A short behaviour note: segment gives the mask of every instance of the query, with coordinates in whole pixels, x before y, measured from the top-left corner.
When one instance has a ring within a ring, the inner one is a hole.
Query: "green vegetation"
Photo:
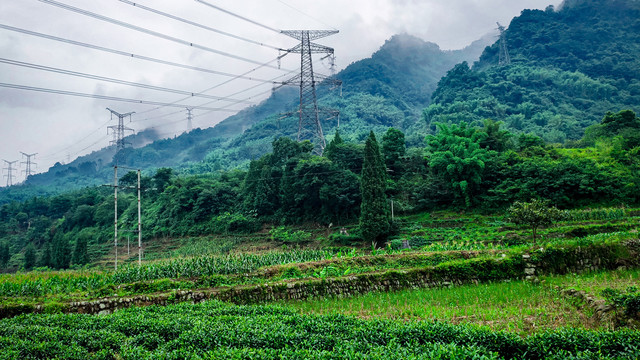
[[[34,358],[98,359],[148,359],[162,357],[168,359],[201,358],[243,358],[262,359],[281,358],[340,359],[344,358],[393,359],[473,358],[478,359],[584,359],[596,357],[603,359],[635,358],[640,354],[637,345],[640,340],[639,332],[623,331],[594,332],[572,329],[566,329],[543,333],[524,338],[504,332],[495,332],[486,328],[447,324],[443,322],[398,322],[379,320],[360,320],[339,315],[325,316],[300,315],[291,310],[276,307],[234,306],[212,301],[200,304],[182,304],[163,307],[132,308],[103,316],[71,315],[31,315],[9,319],[0,320],[0,345],[3,358],[29,357]]]
[[[350,298],[337,298],[312,300],[301,302],[286,302],[281,304],[298,309],[302,313],[308,313],[325,315],[332,314],[350,315],[365,319],[374,318],[379,319],[440,321],[456,324],[471,324],[485,326],[493,330],[504,330],[525,335],[565,327],[591,329],[599,329],[599,324],[592,323],[589,312],[584,313],[574,304],[575,300],[562,297],[558,291],[544,284],[538,284],[526,281],[508,282],[470,285],[448,288],[409,290],[387,293],[371,293]]]
[[[506,30],[512,65],[496,66],[498,44],[490,45],[473,68],[468,65],[484,46],[480,42],[463,51],[443,52],[436,46],[406,35],[393,37],[371,58],[352,64],[338,75],[345,83],[343,99],[324,88],[318,91],[322,104],[341,109],[340,132],[336,130],[322,156],[312,155],[313,143],[293,141],[296,120],[273,115],[295,108],[294,90],[281,90],[261,105],[243,111],[211,129],[199,130],[118,153],[122,165],[145,169],[141,180],[144,263],[137,267],[137,252],[130,254],[120,246],[118,271],[112,271],[114,197],[109,189],[95,186],[109,180],[113,149],[95,153],[29,178],[26,185],[0,191],[0,272],[0,313],[0,352],[0,359],[28,358],[108,359],[257,358],[354,359],[624,359],[640,357],[638,318],[638,226],[640,199],[640,96],[638,3],[626,0],[566,0],[561,10],[525,11]],[[108,297],[128,306],[135,296],[138,305],[169,304],[165,307],[130,308],[99,316],[61,314],[81,308],[76,304]],[[118,227],[124,235],[137,228],[137,195],[123,188],[118,197]],[[173,303],[215,298],[246,304],[287,299],[304,300],[283,303],[298,310],[260,306],[235,306],[212,301],[194,305]],[[606,323],[592,307],[594,301],[614,307],[617,319]],[[137,175],[130,171],[118,180],[123,187],[136,185]],[[568,288],[590,295],[587,300],[563,295]],[[156,138],[150,131],[133,139],[142,144]],[[337,118],[322,124],[326,134],[333,133]]]

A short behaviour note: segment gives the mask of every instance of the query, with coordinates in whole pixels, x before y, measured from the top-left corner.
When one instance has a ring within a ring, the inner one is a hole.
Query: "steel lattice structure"
[[[38,165],[32,161],[31,160],[32,157],[36,157],[34,156],[38,154],[37,153],[29,154],[22,152],[21,153],[22,155],[28,159],[24,162],[20,162],[26,165],[24,172],[25,172],[25,180],[33,173],[32,169],[32,165]]]
[[[18,162],[18,160],[13,161],[3,160],[7,165],[7,168],[3,168],[8,171],[6,175],[4,175],[7,179],[6,187],[7,186],[8,187],[13,185],[13,170],[17,170],[12,165]]]
[[[113,130],[114,140],[109,143],[116,146],[116,153],[125,148],[126,143],[124,139],[125,139],[125,132],[129,131],[133,132],[134,130],[124,125],[124,117],[130,116],[136,112],[130,112],[125,114],[121,114],[109,108],[106,109],[110,111],[112,118],[115,114],[118,118],[118,125],[109,126],[108,129]]]
[[[300,44],[286,51],[289,53],[300,53],[301,57],[301,67],[300,74],[282,83],[284,85],[299,84],[300,89],[299,122],[297,140],[299,141],[310,140],[314,145],[314,153],[321,154],[325,147],[326,143],[322,129],[320,116],[323,111],[318,108],[317,99],[316,85],[321,82],[325,82],[333,84],[341,84],[341,82],[319,74],[314,73],[312,54],[325,54],[333,59],[334,49],[326,46],[314,43],[312,41],[338,33],[338,30],[283,30],[281,33],[300,41]]]

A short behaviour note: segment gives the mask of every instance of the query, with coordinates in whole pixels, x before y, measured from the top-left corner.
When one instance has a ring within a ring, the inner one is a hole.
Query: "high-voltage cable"
[[[229,37],[256,45],[270,48],[276,50],[281,51],[285,51],[285,49],[263,43],[240,36],[236,35],[201,24],[180,17],[164,12],[130,1],[126,0],[117,0],[119,1],[133,6],[162,16],[194,26]]]
[[[218,6],[214,5],[202,0],[194,0],[197,2],[225,13],[258,26],[277,33],[281,33],[281,30],[274,28],[243,16],[224,9]]]
[[[90,74],[78,72],[36,64],[0,58],[0,63],[24,67],[66,75],[114,83],[124,85],[178,94],[187,95],[190,97],[200,97],[223,101],[228,101],[234,103],[244,103],[251,104],[251,102],[247,102],[242,100],[216,96],[180,90],[133,82]]]
[[[52,89],[27,86],[7,83],[0,83],[0,87],[11,88],[16,89],[50,93],[64,95],[92,98],[115,101],[134,103],[149,105],[167,106],[184,108],[187,105],[173,104],[160,102],[126,98],[115,97],[95,94],[91,94]],[[230,112],[236,112],[239,110],[235,110],[220,108],[214,108],[198,106],[188,106],[194,109]]]
[[[108,17],[52,0],[38,0],[38,1],[59,7],[63,9],[67,10],[113,24],[150,35],[153,36],[180,44],[234,59],[250,63],[262,65],[261,62],[215,49],[184,40],[164,34],[131,24]],[[275,66],[268,66],[271,68],[280,70]]]
[[[86,43],[54,36],[14,27],[2,24],[0,24],[0,28],[12,31],[47,39],[70,44],[119,55],[132,58],[153,62],[165,65],[218,75],[227,77],[231,77],[235,79],[241,79],[266,83],[271,82],[268,80],[250,77],[198,67],[173,62],[155,58],[144,56],[126,52]],[[277,58],[265,63],[265,65],[277,61]]]

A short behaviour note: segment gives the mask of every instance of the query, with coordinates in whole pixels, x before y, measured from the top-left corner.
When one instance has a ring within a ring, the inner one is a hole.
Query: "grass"
[[[505,330],[523,335],[567,327],[589,329],[601,329],[602,327],[592,321],[590,311],[584,310],[576,300],[562,297],[559,291],[545,284],[536,284],[524,281],[470,285],[448,288],[409,290],[390,293],[371,293],[351,298],[337,298],[296,302],[283,302],[282,304],[297,309],[300,313],[311,314],[344,314],[366,319],[373,318],[382,318],[398,320],[434,320],[457,324],[472,324],[485,326],[493,330]]]
[[[631,286],[640,286],[640,270],[636,269],[630,270],[621,270],[605,272],[596,272],[560,277],[553,277],[548,279],[547,282],[549,285],[567,288],[573,288],[577,290],[582,290],[592,295],[599,296],[602,290],[609,288],[619,290],[624,290]]]

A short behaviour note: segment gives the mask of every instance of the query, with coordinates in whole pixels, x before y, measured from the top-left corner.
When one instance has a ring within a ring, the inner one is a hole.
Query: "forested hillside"
[[[610,0],[578,0],[566,2],[557,12],[551,7],[545,11],[526,10],[512,21],[506,32],[507,45],[511,59],[511,65],[498,66],[499,44],[488,47],[472,69],[467,63],[458,65],[441,80],[433,96],[433,104],[424,111],[423,119],[433,127],[435,123],[479,122],[487,118],[504,122],[509,129],[539,135],[546,141],[556,143],[579,139],[587,126],[597,123],[604,113],[628,108],[638,112],[640,101],[640,5],[637,1]]]
[[[491,37],[482,38],[461,51],[443,51],[436,45],[405,34],[395,36],[389,40],[370,58],[353,63],[335,76],[343,81],[342,98],[338,89],[331,90],[326,86],[319,86],[320,104],[340,110],[340,126],[344,137],[356,140],[364,139],[372,127],[378,132],[382,132],[392,125],[403,130],[413,126],[422,126],[419,121],[422,109],[429,104],[432,93],[439,79],[458,62],[477,60],[484,47],[492,41]],[[224,120],[213,128],[197,129],[173,138],[158,140],[153,131],[146,131],[126,139],[134,145],[121,154],[121,165],[152,171],[160,167],[171,167],[184,173],[195,174],[244,166],[252,159],[258,158],[271,150],[271,141],[280,136],[296,136],[298,120],[293,117],[280,120],[281,114],[296,110],[299,90],[295,87],[285,87],[278,90],[269,98],[259,105],[250,107]],[[112,160],[114,154],[112,147],[86,155],[66,165],[58,164],[45,173],[30,177],[25,185],[0,190],[0,203],[15,200],[23,200],[38,194],[52,194],[108,182],[113,173]],[[338,123],[338,118],[323,123],[326,134],[331,134]],[[412,143],[422,143],[423,135],[410,136]]]

